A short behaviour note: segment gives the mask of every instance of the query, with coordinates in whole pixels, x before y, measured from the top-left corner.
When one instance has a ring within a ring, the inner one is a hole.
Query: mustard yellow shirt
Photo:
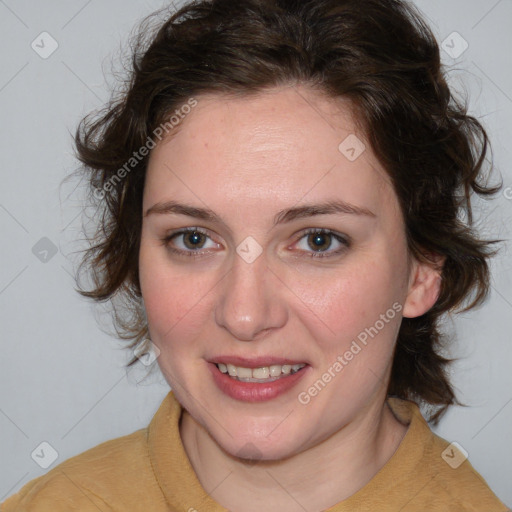
[[[179,432],[179,424],[182,408],[171,391],[164,400],[148,427],[126,436],[108,441],[62,463],[44,475],[28,483],[16,494],[7,499],[0,508],[2,512],[193,512],[228,512],[207,494],[199,482],[183,447]],[[370,482],[346,500],[328,509],[329,512],[507,512],[507,508],[493,493],[482,478],[466,460],[459,465],[463,458],[456,448],[448,448],[449,443],[432,433],[416,404],[390,397],[389,404],[396,416],[410,426],[396,452]]]

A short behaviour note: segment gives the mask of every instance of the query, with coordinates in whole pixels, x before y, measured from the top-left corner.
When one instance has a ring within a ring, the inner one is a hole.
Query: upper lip
[[[294,360],[282,357],[264,356],[248,358],[238,356],[220,355],[209,359],[209,362],[216,364],[220,363],[229,364],[236,366],[248,368],[258,368],[276,365],[284,365],[307,364],[304,360]]]

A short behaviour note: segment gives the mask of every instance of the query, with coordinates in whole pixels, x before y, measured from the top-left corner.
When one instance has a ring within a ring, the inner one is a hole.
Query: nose
[[[270,269],[267,265],[264,255],[260,255],[255,261],[248,263],[235,253],[231,269],[222,281],[218,299],[215,309],[215,320],[218,325],[228,331],[232,337],[240,341],[253,341],[260,338],[270,331],[283,327],[286,323],[288,314],[283,294],[278,292],[284,285]]]

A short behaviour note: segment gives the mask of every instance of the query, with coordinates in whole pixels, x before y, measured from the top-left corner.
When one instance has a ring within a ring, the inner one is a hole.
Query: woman
[[[147,429],[108,442],[66,461],[6,501],[2,510],[256,511],[263,507],[277,511],[503,511],[507,510],[469,463],[463,449],[432,434],[417,405],[431,406],[433,423],[456,399],[439,350],[443,337],[438,326],[443,313],[481,304],[489,287],[488,262],[493,241],[479,240],[471,228],[470,193],[488,196],[499,190],[482,185],[487,142],[485,129],[452,98],[440,68],[439,49],[429,29],[411,7],[398,0],[219,0],[195,2],[184,7],[135,49],[133,76],[125,93],[97,120],[85,119],[76,136],[77,151],[91,184],[91,198],[104,210],[83,267],[93,274],[95,288],[81,293],[97,300],[121,299],[131,307],[132,317],[116,317],[121,333],[133,341],[136,358],[152,353],[172,389]]]

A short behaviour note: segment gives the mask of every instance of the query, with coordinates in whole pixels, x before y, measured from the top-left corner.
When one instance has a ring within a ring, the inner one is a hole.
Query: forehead
[[[198,104],[182,121],[175,133],[157,145],[151,154],[146,178],[145,203],[170,199],[169,195],[193,196],[214,207],[221,200],[225,209],[227,204],[248,205],[277,209],[302,201],[311,201],[337,198],[379,210],[384,199],[391,200],[393,193],[388,177],[369,148],[353,117],[349,103],[332,99],[306,88],[286,87],[251,96],[234,98],[218,95],[197,96]]]

